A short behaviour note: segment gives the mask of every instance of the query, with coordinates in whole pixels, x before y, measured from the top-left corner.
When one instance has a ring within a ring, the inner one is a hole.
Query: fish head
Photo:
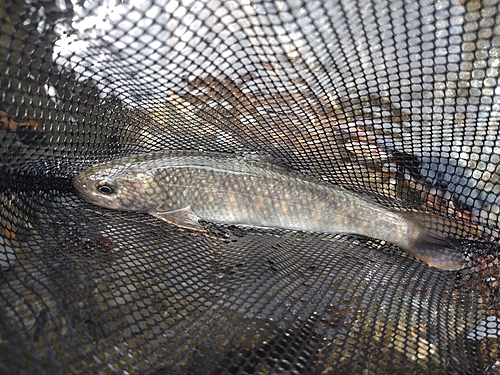
[[[149,212],[153,210],[161,204],[154,188],[155,184],[153,174],[145,170],[133,168],[128,165],[110,165],[102,164],[90,168],[83,171],[73,179],[73,185],[88,201],[99,206],[115,210],[141,212]]]

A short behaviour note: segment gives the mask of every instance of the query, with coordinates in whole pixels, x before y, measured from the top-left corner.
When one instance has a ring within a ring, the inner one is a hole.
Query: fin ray
[[[429,213],[406,212],[402,215],[416,225],[418,234],[413,240],[411,245],[405,249],[408,253],[433,267],[444,270],[460,270],[464,265],[464,256],[450,240],[446,236],[457,224],[452,220]]]
[[[199,231],[204,231],[199,223],[199,218],[189,205],[187,207],[180,209],[171,211],[161,212],[151,212],[152,215],[170,224],[183,228]]]

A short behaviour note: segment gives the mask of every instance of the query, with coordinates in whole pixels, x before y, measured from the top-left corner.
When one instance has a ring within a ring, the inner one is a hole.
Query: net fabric
[[[442,373],[498,374],[498,139],[498,6],[496,2],[420,1],[358,2],[344,1],[153,1],[137,2],[3,1],[0,10],[0,129],[1,135],[0,224],[0,367],[2,373],[182,374],[393,373],[437,374]],[[166,149],[181,149],[260,154],[302,172],[366,194],[392,208],[433,212],[461,224],[445,227],[468,260],[460,272],[445,272],[428,267],[384,242],[347,236],[239,228],[203,222],[208,233],[197,234],[165,224],[150,216],[106,210],[86,202],[71,186],[71,177],[89,165],[123,156]]]

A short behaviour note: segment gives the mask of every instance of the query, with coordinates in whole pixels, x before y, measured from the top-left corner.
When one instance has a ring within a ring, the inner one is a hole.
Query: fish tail
[[[458,222],[432,214],[426,213],[407,212],[402,214],[408,221],[414,224],[409,237],[408,243],[404,248],[407,252],[431,266],[443,270],[460,270],[464,265],[464,256],[448,238],[448,233],[455,232],[451,229],[457,227]]]

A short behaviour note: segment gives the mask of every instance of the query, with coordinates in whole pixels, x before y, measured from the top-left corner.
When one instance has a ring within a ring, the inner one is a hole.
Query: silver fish
[[[424,223],[435,215],[393,211],[360,195],[319,180],[252,158],[213,153],[179,152],[168,151],[122,158],[86,169],[73,179],[73,185],[92,203],[110,209],[148,213],[179,227],[201,230],[199,219],[214,222],[268,228],[279,228],[306,231],[353,234],[377,239],[393,243],[431,266],[447,270],[461,269],[463,263],[462,256],[439,232],[428,230]]]

